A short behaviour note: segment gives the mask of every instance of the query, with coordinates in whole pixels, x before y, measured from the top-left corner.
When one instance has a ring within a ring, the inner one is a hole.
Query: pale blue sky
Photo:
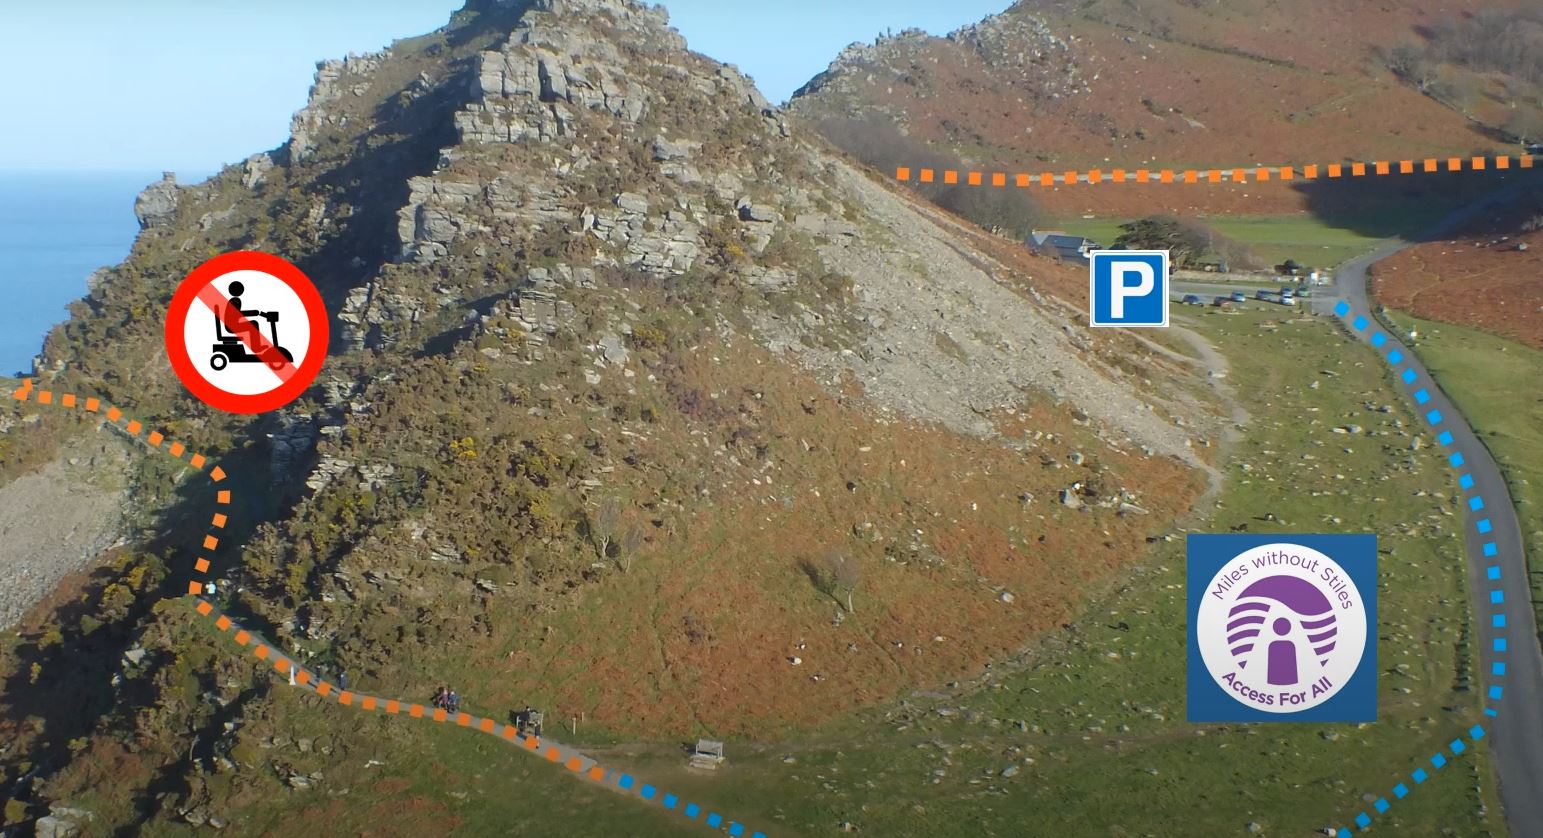
[[[44,3],[6,0],[0,4],[0,31],[6,34],[0,54],[0,78],[8,79],[2,103],[7,125],[0,132],[0,169],[100,169],[205,172],[284,142],[291,114],[304,104],[316,60],[378,49],[396,38],[421,34],[442,25],[463,0],[54,0]],[[735,65],[753,77],[768,98],[779,103],[820,70],[849,42],[872,39],[879,31],[915,26],[940,34],[1004,9],[1011,0],[787,0],[749,4],[732,0],[679,0],[667,3],[673,22],[695,50]]]

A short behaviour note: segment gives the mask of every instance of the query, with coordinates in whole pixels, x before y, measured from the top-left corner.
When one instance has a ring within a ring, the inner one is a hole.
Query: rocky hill
[[[450,681],[483,713],[533,703],[579,715],[596,737],[764,736],[976,671],[1058,622],[1200,492],[1214,422],[1203,382],[1168,354],[1126,335],[1089,333],[1073,300],[1080,279],[907,197],[792,124],[733,68],[689,52],[661,9],[622,0],[471,1],[445,28],[369,55],[323,62],[287,144],[190,186],[167,177],[135,204],[144,229],[125,263],[101,272],[38,359],[39,386],[97,395],[194,448],[218,453],[238,496],[215,566],[223,605],[314,666],[345,670],[360,690],[414,697]],[[262,800],[300,792],[373,740],[344,726],[297,752],[298,705],[281,683],[222,650],[179,592],[210,510],[188,475],[141,456],[129,475],[129,534],[83,580],[33,611],[0,647],[0,762],[10,823],[90,823],[106,831],[231,822]],[[317,386],[285,411],[255,418],[214,413],[183,393],[160,350],[162,316],[175,283],[208,255],[239,248],[265,249],[295,261],[317,282],[336,321],[334,347]],[[31,404],[6,406],[0,480],[47,476],[92,427]],[[412,741],[398,740],[392,758],[415,760]]]
[[[1011,172],[1154,164],[1179,168],[1434,156],[1502,145],[1504,133],[1468,111],[1493,97],[1529,98],[1522,88],[1491,80],[1493,88],[1453,76],[1452,84],[1468,91],[1458,98],[1400,77],[1391,55],[1411,50],[1424,34],[1479,10],[1508,8],[1520,4],[1446,0],[1382,3],[1167,0],[1141,3],[1022,0],[999,14],[939,38],[915,30],[890,34],[846,48],[827,69],[794,95],[791,111],[837,137],[850,132],[840,122],[875,123],[972,167]],[[1163,199],[1175,209],[1270,212],[1300,209],[1305,199],[1288,187],[1250,184],[1247,189],[1175,187]],[[1035,190],[1054,210],[1139,213],[1151,209],[1151,197],[1120,189],[1090,197],[1085,189]]]

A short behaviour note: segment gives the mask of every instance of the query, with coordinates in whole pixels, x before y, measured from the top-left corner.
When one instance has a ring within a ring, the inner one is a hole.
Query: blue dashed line
[[[1439,410],[1431,409],[1424,416],[1433,429],[1439,430],[1437,438],[1442,447],[1452,446],[1455,440],[1451,431],[1440,427],[1445,419]],[[1420,387],[1411,394],[1416,404],[1424,406],[1434,399],[1428,388]],[[1419,376],[1412,367],[1403,367],[1398,376],[1406,385],[1414,386]],[[1463,754],[1470,746],[1461,738],[1455,738],[1447,745],[1453,756]],[[1388,350],[1386,358],[1396,371],[1405,357],[1397,348]],[[1475,521],[1475,529],[1480,535],[1492,533],[1493,524],[1489,517]],[[1416,768],[1408,775],[1415,785],[1423,784],[1430,776],[1424,768]],[[1372,346],[1380,348],[1389,340],[1382,331],[1374,331],[1367,337]],[[1354,823],[1363,831],[1370,827],[1372,819],[1365,811],[1355,814]],[[1400,781],[1391,789],[1394,800],[1401,800],[1409,794],[1410,788]],[[1451,466],[1459,471],[1466,462],[1462,452],[1454,451],[1447,458]],[[1334,305],[1334,313],[1341,318],[1349,317],[1352,309],[1346,301],[1340,300]],[[1432,768],[1439,770],[1449,762],[1444,753],[1438,752],[1428,759]],[[1386,796],[1379,796],[1372,805],[1378,814],[1384,814],[1391,808]],[[1459,472],[1458,483],[1465,490],[1471,490],[1476,483],[1471,474]],[[1474,743],[1486,736],[1484,726],[1476,724],[1466,732]],[[1469,510],[1476,512],[1485,508],[1485,500],[1476,494],[1468,499]],[[1488,698],[1497,703],[1503,696],[1503,686],[1494,683],[1487,691]],[[1365,316],[1356,316],[1350,323],[1357,332],[1364,332],[1370,324]],[[1492,639],[1493,650],[1501,654],[1507,650],[1507,639],[1501,635]],[[1494,557],[1499,553],[1495,541],[1487,541],[1482,546],[1483,556]],[[1502,570],[1497,564],[1486,567],[1486,577],[1492,581],[1500,580]],[[1493,613],[1491,619],[1493,629],[1502,629],[1507,625],[1504,613]],[[1504,605],[1504,592],[1497,588],[1490,591],[1490,603],[1499,606]],[[1493,677],[1504,677],[1506,670],[1505,662],[1493,662],[1491,673]],[[1341,827],[1336,832],[1337,838],[1349,838],[1351,830]],[[1484,714],[1492,718],[1498,715],[1497,710],[1491,706],[1484,709]]]
[[[710,813],[706,820],[706,824],[710,827],[716,829],[722,824],[722,816],[716,813]]]

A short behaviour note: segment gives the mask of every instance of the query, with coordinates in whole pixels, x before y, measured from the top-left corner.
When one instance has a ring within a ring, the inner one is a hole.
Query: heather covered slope
[[[689,52],[659,10],[619,0],[470,3],[444,30],[320,67],[289,143],[195,185],[156,183],[136,206],[145,228],[127,262],[103,273],[46,344],[38,386],[98,395],[196,449],[217,453],[239,484],[227,538],[213,556],[223,606],[311,664],[345,669],[359,690],[411,698],[447,681],[490,717],[527,703],[562,709],[617,737],[765,736],[977,671],[1073,612],[1086,589],[1142,553],[1146,538],[1189,504],[1207,480],[1199,454],[1218,430],[1194,372],[1127,336],[1090,333],[1055,294],[1072,284],[1061,269],[1025,259],[828,154],[730,68]],[[0,762],[8,779],[26,777],[11,814],[26,822],[56,803],[85,805],[107,829],[128,829],[247,805],[263,784],[371,750],[367,726],[345,725],[301,757],[287,729],[307,714],[283,688],[222,651],[173,595],[193,560],[207,500],[183,474],[142,459],[130,477],[133,535],[64,597],[33,612],[0,654]],[[333,352],[317,386],[291,408],[255,419],[214,413],[184,395],[160,352],[161,318],[174,283],[210,254],[238,248],[270,250],[296,262],[316,280],[335,319]],[[35,473],[90,424],[10,404],[0,479]]]
[[[1176,168],[1435,156],[1508,146],[1496,127],[1466,113],[1439,87],[1413,85],[1390,69],[1390,50],[1417,42],[1433,26],[1477,10],[1513,5],[1475,2],[1374,4],[1313,0],[1305,2],[1026,2],[941,38],[912,31],[850,47],[791,100],[791,111],[812,123],[858,119],[894,126],[908,137],[977,168],[1013,172],[1155,165]],[[1163,205],[1205,211],[1285,212],[1303,208],[1305,200],[1298,191],[1276,185],[1179,190]],[[1097,211],[1140,215],[1154,208],[1146,191],[1124,188],[1090,199]],[[1089,210],[1080,189],[1033,192],[1058,214]],[[1492,88],[1464,82],[1464,101],[1523,95],[1493,78]]]

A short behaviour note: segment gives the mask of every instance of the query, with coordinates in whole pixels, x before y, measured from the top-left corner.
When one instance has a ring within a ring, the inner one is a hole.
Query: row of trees
[[[1168,250],[1173,268],[1196,268],[1207,260],[1225,263],[1232,269],[1261,267],[1259,262],[1248,247],[1221,234],[1200,222],[1167,215],[1154,215],[1121,225],[1122,234],[1112,243],[1115,248],[1135,249]]]
[[[1385,51],[1383,57],[1390,70],[1422,92],[1454,108],[1467,111],[1486,83],[1479,74],[1491,73],[1505,75],[1511,113],[1502,127],[1519,141],[1531,143],[1543,140],[1543,9],[1524,9],[1509,11],[1485,11],[1462,19],[1452,18],[1430,27],[1423,42],[1405,41]]]

